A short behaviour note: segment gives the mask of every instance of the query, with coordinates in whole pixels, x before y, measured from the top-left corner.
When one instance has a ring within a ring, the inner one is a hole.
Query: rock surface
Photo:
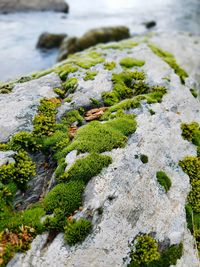
[[[131,37],[130,36],[129,30],[127,27],[121,26],[117,26],[119,27],[105,27],[94,29],[91,30],[85,33],[82,37],[78,38],[73,37],[71,38],[66,38],[61,45],[58,57],[58,61],[60,61],[67,58],[68,55],[83,50],[99,43],[105,43],[113,41],[117,41]]]
[[[8,12],[29,11],[50,11],[50,10],[54,11],[63,12],[67,12],[69,11],[69,7],[67,3],[63,0],[41,0],[43,1],[37,0],[30,0],[32,1],[26,0],[1,0],[0,3],[0,12],[4,12],[4,13]]]
[[[117,64],[113,71],[119,73],[122,69],[119,63],[122,58],[129,57],[145,60],[146,64],[141,68],[147,75],[148,84],[157,84],[164,85],[169,89],[161,103],[148,104],[143,100],[140,108],[129,110],[129,112],[137,115],[137,131],[131,135],[125,148],[115,149],[105,154],[112,156],[113,163],[89,182],[84,193],[84,200],[82,214],[89,214],[93,216],[93,231],[82,244],[70,247],[64,242],[63,234],[59,234],[48,246],[44,246],[48,237],[46,233],[35,238],[29,251],[25,254],[16,254],[7,267],[27,267],[31,266],[44,267],[48,266],[57,267],[71,266],[76,267],[108,267],[113,266],[118,267],[127,266],[127,259],[130,249],[128,245],[139,232],[147,233],[156,232],[156,238],[161,241],[169,239],[171,244],[177,244],[183,242],[184,249],[182,258],[177,261],[176,267],[199,267],[199,262],[194,243],[194,239],[187,228],[185,212],[185,202],[190,189],[189,178],[182,170],[178,164],[179,160],[189,155],[196,155],[196,147],[182,138],[180,126],[182,122],[200,121],[200,105],[199,100],[193,97],[190,91],[191,84],[195,84],[198,90],[200,81],[199,76],[200,61],[198,56],[200,51],[197,41],[200,42],[200,37],[183,34],[170,35],[165,33],[146,37],[138,37],[133,40],[139,42],[139,46],[129,49],[104,49],[97,47],[97,51],[103,53],[107,61],[115,61]],[[31,120],[40,97],[54,95],[52,88],[61,84],[57,74],[51,74],[42,78],[16,86],[13,92],[9,95],[0,96],[0,127],[4,130],[0,137],[1,141],[6,140],[13,132],[28,128],[31,129]],[[98,64],[90,69],[99,71],[94,80],[84,81],[84,69],[69,74],[68,78],[77,76],[78,86],[75,93],[68,95],[73,99],[71,103],[64,102],[59,109],[58,118],[62,117],[65,112],[82,106],[87,106],[91,104],[91,97],[101,101],[101,92],[112,91],[111,72],[104,69],[103,64]],[[180,79],[169,66],[152,52],[145,41],[147,40],[174,54],[179,65],[186,69],[189,75],[185,85],[181,84]],[[172,186],[167,195],[157,182],[155,173],[160,170],[165,171],[170,177],[172,181]],[[76,151],[69,153],[66,161],[71,164],[77,159]],[[148,156],[148,164],[143,164],[139,158],[142,154]],[[96,211],[99,207],[103,207],[103,214],[98,216]],[[150,115],[150,109],[154,111],[154,115]],[[80,216],[79,212],[76,216]]]
[[[36,46],[37,48],[48,49],[55,48],[60,46],[64,38],[66,38],[67,35],[65,34],[54,34],[45,32],[41,34],[38,40],[38,42]]]

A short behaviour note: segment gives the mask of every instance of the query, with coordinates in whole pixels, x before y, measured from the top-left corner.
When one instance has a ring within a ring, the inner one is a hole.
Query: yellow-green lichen
[[[105,62],[104,65],[104,69],[109,70],[111,70],[115,68],[116,67],[116,63],[113,61],[109,62]]]

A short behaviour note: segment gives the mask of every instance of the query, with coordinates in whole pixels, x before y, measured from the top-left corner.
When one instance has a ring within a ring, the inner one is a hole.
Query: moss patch
[[[125,68],[131,68],[137,66],[135,67],[140,67],[144,65],[145,63],[145,61],[139,60],[134,58],[128,57],[123,58],[120,62],[120,65]]]
[[[174,72],[179,76],[182,83],[185,84],[185,80],[188,76],[187,72],[182,68],[178,65],[174,57],[171,53],[165,51],[153,44],[149,44],[149,48],[158,56],[164,60],[173,70],[174,68]]]
[[[116,63],[113,61],[109,62],[105,62],[104,64],[104,68],[107,70],[111,70],[115,68],[116,67]]]
[[[145,234],[143,235],[137,236],[133,244],[134,245],[133,250],[130,255],[131,259],[131,263],[127,266],[132,267],[168,267],[172,265],[176,265],[178,259],[180,259],[182,255],[183,251],[183,246],[181,242],[179,245],[175,245],[169,246],[170,247],[164,249],[160,247],[160,243],[157,242],[152,236]]]
[[[103,168],[108,166],[112,161],[111,157],[94,153],[92,153],[92,154],[86,157],[76,160],[76,161],[72,167],[63,175],[58,178],[59,181],[72,180],[82,180],[86,185],[88,181],[93,177],[100,173]]]
[[[165,172],[161,171],[160,171],[156,173],[156,177],[159,184],[163,187],[164,187],[165,191],[168,192],[171,186],[171,181],[169,177],[167,176]]]
[[[85,81],[90,80],[94,80],[96,75],[99,73],[96,71],[87,71],[84,78]]]
[[[140,156],[140,159],[142,162],[144,164],[148,163],[148,156],[147,156],[143,154]]]
[[[122,40],[124,41],[109,44],[105,45],[102,45],[101,48],[104,49],[117,49],[121,50],[125,49],[129,49],[133,48],[139,44],[137,43],[132,40]]]
[[[69,221],[65,227],[65,239],[68,243],[70,245],[74,245],[77,243],[84,241],[87,236],[90,232],[92,228],[92,223],[89,221],[83,218],[82,218],[78,220]]]

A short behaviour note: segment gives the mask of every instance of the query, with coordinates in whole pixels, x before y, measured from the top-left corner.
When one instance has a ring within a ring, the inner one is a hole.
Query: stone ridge
[[[92,229],[84,241],[73,246],[69,246],[64,239],[64,234],[60,233],[48,244],[49,235],[45,233],[39,235],[33,240],[30,250],[23,254],[16,254],[7,266],[54,266],[58,267],[71,266],[93,267],[128,266],[131,260],[131,252],[134,248],[132,242],[140,234],[152,235],[163,251],[173,245],[183,245],[182,255],[177,257],[174,265],[178,267],[199,266],[198,254],[193,236],[187,228],[185,206],[190,188],[189,179],[179,165],[179,161],[189,155],[196,156],[196,147],[181,137],[181,123],[200,122],[200,109],[199,100],[192,95],[190,89],[199,90],[198,70],[200,66],[200,60],[193,55],[193,48],[200,52],[196,42],[200,42],[200,37],[178,34],[169,39],[166,46],[166,33],[149,36],[144,36],[120,42],[97,46],[72,56],[64,62],[52,68],[52,73],[34,80],[15,85],[10,94],[0,95],[0,125],[4,130],[0,135],[1,142],[7,141],[15,133],[24,130],[37,133],[43,114],[51,122],[43,129],[45,137],[40,144],[58,165],[53,176],[47,181],[49,186],[43,194],[49,196],[44,203],[57,216],[55,208],[50,200],[51,195],[57,197],[52,192],[58,190],[69,190],[67,186],[71,183],[72,187],[78,182],[81,193],[84,180],[85,186],[81,207],[79,208],[80,200],[76,203],[77,210],[71,214],[71,207],[67,206],[68,223],[85,218],[92,222]],[[176,64],[187,71],[189,77],[182,81],[168,61],[157,55],[149,48],[148,43],[155,43],[161,50],[170,52],[176,60]],[[168,192],[157,182],[156,173],[162,170],[170,179],[171,183]],[[98,107],[103,107],[101,117],[97,116],[100,121],[86,121],[85,114],[98,112]],[[179,41],[187,47],[188,54],[180,51]],[[1,146],[13,149],[13,142]],[[15,112],[11,112],[11,105],[16,106]],[[148,159],[144,162],[140,159],[143,155]],[[49,217],[51,228],[54,221]],[[3,159],[10,156],[1,154]],[[95,105],[97,110],[90,112]],[[50,191],[55,185],[58,189]],[[36,140],[33,134],[32,144]],[[8,129],[9,121],[12,128]],[[47,104],[49,110],[44,110]],[[108,65],[113,67],[107,70]],[[60,183],[58,188],[56,183]]]

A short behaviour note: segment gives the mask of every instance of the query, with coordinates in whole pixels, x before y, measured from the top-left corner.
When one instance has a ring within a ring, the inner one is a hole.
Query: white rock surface
[[[25,254],[17,254],[7,266],[12,267],[81,267],[119,267],[126,266],[126,259],[130,251],[128,245],[139,232],[147,233],[155,231],[157,240],[162,241],[169,237],[171,245],[183,242],[184,248],[183,256],[177,263],[176,267],[199,267],[197,252],[194,247],[194,240],[186,225],[185,204],[190,187],[189,178],[178,165],[178,161],[189,155],[196,155],[196,147],[182,138],[180,126],[182,122],[189,122],[196,121],[200,123],[200,105],[198,100],[193,97],[189,90],[191,88],[181,84],[179,78],[169,66],[158,57],[152,53],[146,44],[141,44],[127,53],[127,51],[114,50],[104,51],[109,59],[117,61],[126,56],[132,56],[147,61],[143,68],[147,74],[149,84],[165,84],[169,91],[164,97],[162,103],[149,105],[143,100],[141,108],[137,110],[137,130],[129,139],[125,149],[116,149],[105,154],[112,155],[113,163],[90,181],[85,190],[83,212],[95,215],[97,208],[103,207],[103,214],[96,220],[94,215],[93,223],[94,227],[92,232],[81,245],[77,245],[71,248],[65,244],[62,233],[58,235],[51,244],[44,248],[41,244],[46,236],[37,236],[32,245],[32,249]],[[187,48],[197,37],[190,37],[186,35],[167,36],[168,47],[164,47],[166,34],[161,34],[159,44],[159,36],[153,37],[157,44],[178,56],[177,61],[184,63],[183,67],[190,73],[198,86],[199,81],[194,68],[188,65],[193,64],[198,67],[200,63],[200,58],[193,56],[193,50],[188,48],[187,54],[179,42],[183,39]],[[89,98],[94,96],[94,91],[99,99],[103,88],[111,90],[110,74],[105,75],[98,65],[99,73],[93,82],[85,82],[81,80],[82,86],[79,86],[73,97],[77,106],[89,103]],[[156,171],[164,170],[172,180],[172,186],[167,195],[156,181]],[[143,154],[148,155],[148,164],[143,164],[137,156]],[[61,114],[71,108],[65,104],[61,109]],[[100,87],[99,79],[103,74],[105,80]],[[163,81],[162,77],[169,77],[171,82]],[[149,108],[155,110],[155,115],[150,115]],[[118,65],[116,71],[122,70]],[[200,48],[196,47],[199,54]],[[81,96],[81,91],[85,93]]]
[[[14,156],[16,152],[12,151],[0,151],[0,166],[5,165],[3,164],[15,163],[15,159],[14,161],[13,157]]]
[[[0,142],[4,142],[8,140],[10,136],[19,131],[23,129],[29,131],[32,129],[32,120],[34,116],[37,112],[37,108],[39,105],[41,98],[46,97],[55,97],[55,94],[52,89],[61,85],[60,78],[55,74],[53,73],[38,79],[16,85],[13,90],[11,94],[0,94]]]

